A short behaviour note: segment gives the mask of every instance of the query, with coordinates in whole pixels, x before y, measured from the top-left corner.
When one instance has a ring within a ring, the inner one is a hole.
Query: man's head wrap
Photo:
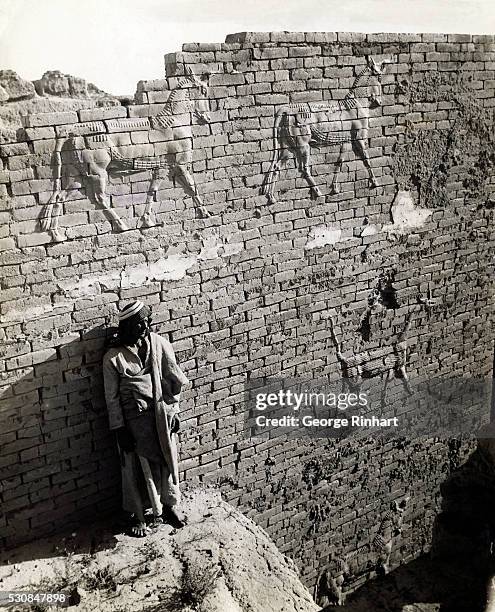
[[[119,312],[119,326],[124,325],[133,324],[146,319],[151,316],[151,309],[147,306],[143,304],[140,300],[137,300],[127,305]]]

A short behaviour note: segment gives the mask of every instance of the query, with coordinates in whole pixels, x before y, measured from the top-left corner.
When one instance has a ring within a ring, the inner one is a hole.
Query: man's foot
[[[149,532],[149,528],[147,527],[145,522],[136,522],[131,526],[130,530],[130,534],[134,537],[145,537]]]
[[[151,527],[157,527],[163,524],[164,523],[162,515],[153,515],[153,518],[150,524]]]
[[[164,521],[168,522],[173,528],[179,529],[185,526],[186,522],[185,517],[181,518],[171,506],[165,506],[163,510],[163,514],[162,516]]]

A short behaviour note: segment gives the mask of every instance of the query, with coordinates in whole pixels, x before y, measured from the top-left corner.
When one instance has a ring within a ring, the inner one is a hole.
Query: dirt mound
[[[22,117],[34,113],[54,112],[67,111],[117,105],[121,103],[118,98],[106,93],[84,79],[56,71],[48,71],[38,80],[32,82],[24,80],[15,72],[11,70],[0,70],[0,142],[16,142],[16,132],[22,125]]]
[[[109,529],[84,529],[68,538],[52,538],[10,551],[10,565],[0,567],[0,590],[37,590],[70,593],[73,611],[97,611],[204,612],[315,612],[319,609],[299,579],[294,564],[280,553],[265,531],[221,499],[219,495],[211,491],[196,491],[187,495],[182,507],[188,518],[188,524],[178,532],[166,524],[155,529],[144,540],[124,535],[113,535]],[[0,560],[6,561],[5,553]]]
[[[32,82],[23,80],[14,70],[0,70],[0,102],[4,103],[10,101],[21,99],[28,99],[35,96],[35,88]]]
[[[51,96],[71,98],[90,98],[111,103],[118,103],[118,100],[82,78],[63,73],[57,70],[48,71],[43,74],[42,78],[33,82],[38,96]]]

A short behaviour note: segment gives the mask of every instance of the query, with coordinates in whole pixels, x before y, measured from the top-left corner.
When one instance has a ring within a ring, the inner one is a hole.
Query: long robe
[[[162,504],[172,506],[180,501],[177,446],[175,435],[170,432],[171,417],[179,412],[179,402],[181,387],[189,381],[178,365],[170,343],[155,333],[150,333],[146,340],[146,358],[142,362],[136,346],[122,346],[109,349],[104,357],[103,366],[106,399],[110,430],[126,426],[132,434],[136,443],[135,450],[130,453],[121,451],[123,506],[125,510],[143,519],[146,493],[156,516],[160,514]]]

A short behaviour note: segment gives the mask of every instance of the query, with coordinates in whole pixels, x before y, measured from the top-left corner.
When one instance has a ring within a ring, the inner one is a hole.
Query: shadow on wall
[[[324,610],[340,610],[344,612],[401,612],[410,606],[428,612],[481,612],[485,610],[487,581],[495,572],[492,548],[495,531],[495,516],[493,510],[495,503],[495,440],[479,440],[478,447],[465,463],[451,474],[441,487],[442,497],[441,509],[433,528],[431,553],[399,567],[387,576],[371,580],[348,598],[346,604],[341,606],[327,606]]]
[[[27,354],[23,341],[18,341],[17,346],[8,346],[5,352],[12,369],[3,373],[0,391],[0,501],[0,544],[7,546],[29,541],[60,530],[61,520],[64,530],[76,530],[81,521],[94,521],[119,508],[120,474],[114,436],[108,431],[101,362],[111,330],[99,325],[63,345]],[[46,357],[43,361],[32,363],[35,355]],[[10,358],[19,352],[15,362]]]

